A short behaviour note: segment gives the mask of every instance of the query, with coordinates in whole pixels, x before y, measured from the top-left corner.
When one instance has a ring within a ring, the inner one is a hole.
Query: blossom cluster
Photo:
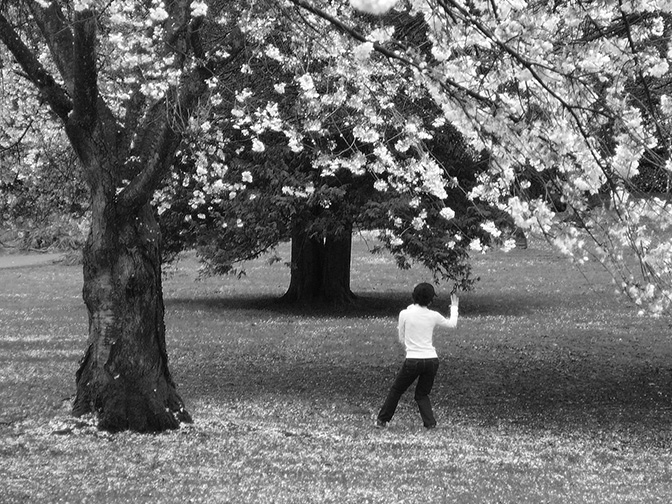
[[[413,0],[411,9],[425,18],[431,43],[431,57],[416,57],[415,78],[427,88],[449,122],[477,147],[486,149],[490,156],[491,168],[470,193],[474,199],[484,199],[511,214],[517,226],[546,234],[558,247],[579,262],[595,256],[621,281],[621,289],[645,308],[657,314],[669,310],[672,297],[672,257],[669,245],[669,205],[655,197],[633,197],[633,182],[645,161],[667,177],[671,143],[668,86],[672,48],[665,34],[672,3],[644,0],[581,2],[570,1],[551,6],[541,2],[498,0],[455,1]],[[544,190],[531,191],[527,174],[532,172],[547,185]],[[548,197],[549,191],[555,192],[566,216],[559,215],[558,207]],[[363,10],[373,12],[368,2],[355,2],[366,5]]]
[[[344,171],[356,177],[372,178],[373,189],[389,202],[388,223],[398,233],[388,242],[393,246],[405,245],[409,234],[446,233],[444,246],[452,249],[462,242],[464,231],[454,222],[456,205],[450,201],[447,189],[456,185],[456,179],[449,174],[448,158],[438,159],[428,146],[445,123],[439,109],[432,111],[416,104],[430,99],[429,91],[408,76],[402,65],[377,53],[374,45],[390,43],[395,27],[377,23],[371,24],[367,42],[356,41],[317,16],[304,14],[288,23],[287,11],[270,9],[266,5],[262,16],[253,6],[239,19],[248,43],[248,53],[235,82],[221,80],[213,86],[208,112],[194,122],[191,147],[196,165],[229,164],[232,159],[249,159],[253,171],[265,172],[258,180],[265,180],[266,162],[274,165],[276,201],[294,200],[297,207],[315,204],[328,211],[343,192],[332,185]],[[247,191],[229,188],[239,174],[233,169],[217,184],[191,176],[187,184],[198,184],[189,202],[196,215],[212,215],[213,205],[221,202],[215,191],[223,186],[243,204],[258,195],[258,187]],[[325,2],[321,6],[349,22],[354,22],[355,12],[347,7],[337,8]],[[296,23],[307,21],[316,35],[307,37],[306,31],[296,29]],[[300,162],[309,169],[303,176],[295,172]],[[249,211],[238,207],[242,216]]]

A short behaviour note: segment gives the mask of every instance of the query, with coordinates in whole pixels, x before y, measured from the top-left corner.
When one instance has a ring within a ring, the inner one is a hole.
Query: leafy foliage
[[[653,2],[604,0],[587,6],[573,0],[554,7],[541,2],[353,1],[354,9],[338,2],[268,1],[242,3],[233,8],[212,2],[212,17],[201,1],[194,4],[207,40],[214,41],[235,24],[245,35],[245,61],[240,72],[213,76],[207,110],[183,122],[193,135],[184,147],[182,160],[196,172],[193,187],[179,174],[172,183],[186,183],[193,193],[180,211],[195,210],[209,189],[215,189],[197,215],[227,214],[199,224],[193,217],[183,234],[193,237],[197,227],[209,228],[207,251],[223,271],[237,258],[252,257],[282,237],[287,229],[261,230],[258,206],[247,215],[242,202],[229,209],[208,203],[222,193],[242,195],[245,182],[226,180],[224,172],[242,160],[250,174],[267,159],[283,159],[280,171],[301,171],[297,178],[278,176],[287,192],[275,198],[293,206],[296,214],[318,214],[348,191],[318,180],[345,169],[357,178],[364,169],[373,179],[375,191],[389,190],[385,197],[410,203],[429,194],[459,216],[465,214],[456,202],[446,201],[438,187],[450,187],[453,169],[439,156],[427,156],[426,146],[443,125],[454,127],[474,152],[487,152],[488,163],[473,187],[463,187],[477,210],[470,215],[486,227],[445,225],[458,257],[501,238],[513,227],[542,230],[557,247],[580,261],[591,254],[600,258],[632,299],[658,314],[669,305],[669,247],[663,238],[670,221],[665,199],[640,198],[640,193],[668,191],[669,145],[669,95],[668,6]],[[140,63],[145,80],[139,89],[154,100],[176,77],[160,50],[154,55],[164,66],[154,67],[150,57],[124,62],[118,42],[129,37],[122,50],[133,48],[133,22],[110,31],[111,39],[103,42],[102,60],[113,63],[100,76],[107,89],[119,94],[109,103],[120,111],[128,104],[119,83],[133,85],[137,76],[126,72]],[[401,234],[424,223],[435,201],[387,217],[385,246],[414,239]],[[400,264],[408,264],[414,253],[441,275],[442,254],[419,253],[417,244],[398,251]],[[233,215],[236,226],[226,231],[226,242],[240,243],[235,253],[221,253],[213,229],[220,228]],[[156,2],[141,12],[157,26],[165,20],[163,4]],[[622,261],[631,251],[640,258],[641,267],[633,271]],[[160,39],[160,30],[138,41],[151,45]],[[328,210],[313,222],[317,234],[329,215]],[[609,212],[595,211],[595,199],[608,202]],[[285,159],[302,152],[301,169]],[[412,109],[429,98],[434,104],[423,112]],[[239,241],[230,238],[233,229],[245,234]],[[166,210],[169,198],[164,196],[160,208]],[[394,228],[399,217],[405,226]],[[369,208],[365,217],[377,217]]]
[[[88,207],[89,194],[81,175],[81,169],[62,131],[55,122],[42,108],[34,96],[23,89],[20,77],[11,65],[0,65],[0,80],[2,87],[0,94],[0,110],[5,111],[0,116],[0,219],[6,239],[22,248],[81,248],[86,231],[86,215]],[[7,57],[5,53],[0,53],[0,58]]]
[[[425,90],[408,79],[407,72],[370,53],[371,48],[356,42],[318,18],[288,13],[271,2],[264,4],[264,23],[251,16],[244,73],[213,85],[210,114],[202,117],[180,159],[181,172],[173,175],[170,192],[158,196],[168,255],[195,243],[210,272],[228,272],[237,261],[248,260],[290,238],[291,228],[298,225],[310,236],[339,235],[352,229],[380,230],[380,243],[395,254],[401,268],[415,261],[432,270],[437,281],[451,279],[467,290],[472,285],[468,263],[469,247],[476,243],[487,245],[492,239],[479,225],[503,213],[467,200],[468,191],[476,184],[478,172],[487,169],[487,157],[473,149],[455,129],[441,118],[441,113]],[[391,16],[386,24],[364,19],[344,7],[340,13],[365,26],[376,26],[377,36],[383,40],[398,32],[401,37],[427,41],[423,19],[405,15]],[[255,14],[260,4],[250,8]]]

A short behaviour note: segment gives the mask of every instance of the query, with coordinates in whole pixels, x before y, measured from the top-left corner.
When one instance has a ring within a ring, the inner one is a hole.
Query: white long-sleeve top
[[[417,304],[412,304],[400,312],[399,316],[398,331],[399,341],[405,346],[406,352],[406,358],[414,358],[419,359],[436,358],[437,354],[433,344],[433,331],[435,326],[453,328],[457,327],[458,310],[456,306],[451,306],[450,314],[450,318],[446,318],[438,312]]]

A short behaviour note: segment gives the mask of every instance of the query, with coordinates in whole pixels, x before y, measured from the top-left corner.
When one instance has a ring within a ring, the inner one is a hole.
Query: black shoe
[[[429,431],[430,430],[435,429],[437,426],[437,424],[433,424],[431,425],[425,426],[425,429]]]
[[[383,429],[387,428],[388,424],[387,422],[384,422],[380,420],[376,420],[375,425],[374,423],[374,428],[379,429]]]

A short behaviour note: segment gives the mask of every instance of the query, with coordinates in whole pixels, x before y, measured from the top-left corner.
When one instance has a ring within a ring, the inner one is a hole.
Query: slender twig
[[[6,147],[2,145],[0,145],[0,153],[8,151],[16,147],[21,143],[23,139],[28,133],[34,121],[34,119],[30,119],[30,121],[16,141],[12,144]]]

